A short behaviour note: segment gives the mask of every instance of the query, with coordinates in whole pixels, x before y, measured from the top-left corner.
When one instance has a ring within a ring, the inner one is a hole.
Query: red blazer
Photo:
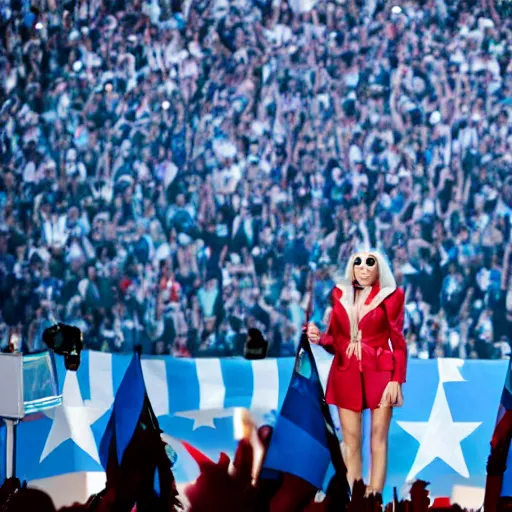
[[[378,284],[360,293],[368,293],[358,322],[354,306],[354,289],[350,283],[341,283],[332,290],[332,310],[327,331],[321,336],[320,345],[335,355],[328,379],[326,394],[327,403],[357,411],[367,408],[377,408],[385,388],[390,381],[405,382],[406,378],[407,353],[406,344],[403,334],[404,308],[404,292],[399,288],[380,288]],[[354,353],[350,358],[346,354],[350,341],[357,333],[361,337],[362,347],[362,360],[358,360]]]

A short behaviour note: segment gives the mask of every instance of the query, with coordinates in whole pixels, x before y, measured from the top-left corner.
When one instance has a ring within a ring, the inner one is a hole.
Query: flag
[[[112,443],[115,442],[115,453],[117,457],[117,465],[121,465],[123,455],[131,440],[134,434],[142,412],[146,397],[146,390],[139,355],[135,352],[119,388],[115,396],[113,410],[105,431],[100,443],[99,455],[102,466],[106,471]]]
[[[502,394],[499,409],[496,425],[491,444],[493,448],[500,446],[508,446],[507,453],[507,466],[502,483],[501,496],[512,496],[512,456],[510,452],[512,433],[512,358],[511,360],[508,369]]]
[[[448,451],[430,461],[415,477],[431,482],[431,493],[436,496],[450,496],[455,485],[485,488],[488,448],[496,423],[496,416],[509,360],[481,361],[440,358],[428,360],[411,359],[408,364],[410,377],[404,386],[405,404],[394,411],[389,434],[390,455],[384,501],[391,501],[393,486],[401,490],[418,454],[429,453],[446,438],[446,424],[467,429],[468,421],[480,425],[471,435],[459,443],[454,439],[453,446],[461,451]],[[244,407],[273,425],[286,396],[295,364],[295,357],[249,361],[242,358],[212,358],[186,359],[167,356],[143,356],[141,360],[146,390],[161,428],[167,435],[189,443],[216,462],[222,450],[233,458],[236,447],[233,430],[232,407]],[[20,479],[29,481],[77,472],[104,472],[99,457],[99,445],[112,412],[113,402],[132,359],[130,355],[86,351],[82,352],[82,363],[77,372],[66,373],[62,357],[56,358],[59,390],[65,397],[63,405],[38,416],[31,415],[17,426],[17,474]],[[180,446],[175,449],[179,457],[172,469],[179,484],[190,483],[199,473],[199,469],[185,449]],[[311,346],[322,382],[326,381],[333,357],[320,347]],[[370,462],[369,449],[370,416],[367,412],[363,417],[363,474],[368,475]],[[408,426],[416,426],[419,436],[428,426],[437,434],[421,441],[408,434],[402,426],[406,421]],[[45,375],[37,371],[29,381],[32,386],[43,387]]]
[[[344,476],[346,471],[342,458],[339,444],[325,399],[318,371],[307,336],[303,334],[297,352],[294,368],[288,390],[274,429],[263,466],[262,478],[267,478],[274,472],[290,473],[306,481],[318,489],[327,489],[330,478],[336,471]]]
[[[112,413],[101,441],[99,453],[101,462],[107,473],[107,489],[111,485],[117,486],[125,503],[136,503],[143,510],[160,510],[172,504],[172,511],[180,507],[174,477],[171,470],[171,450],[160,436],[162,432],[147,393],[139,353],[135,352],[116,394]],[[129,484],[134,481],[132,475],[138,475],[136,479],[139,483],[137,488],[130,488]]]
[[[501,398],[496,425],[493,435],[491,445],[495,447],[508,438],[509,439],[512,432],[512,358],[509,365]]]
[[[203,463],[212,463],[214,462],[198,449],[186,442],[166,434],[162,434],[162,439],[173,452],[173,457],[171,457],[172,466],[172,470],[177,482],[184,483],[188,483],[196,480],[200,473],[200,468]]]
[[[3,483],[6,477],[6,466],[5,468],[6,460],[6,455],[5,451],[6,445],[6,429],[4,421],[0,417],[0,486],[2,482]]]
[[[488,475],[487,477],[485,497],[485,510],[495,510],[500,497],[505,497],[512,496],[512,458],[511,451],[512,425],[512,358],[509,363],[499,407],[497,419],[491,442],[491,453],[488,460],[487,471]]]

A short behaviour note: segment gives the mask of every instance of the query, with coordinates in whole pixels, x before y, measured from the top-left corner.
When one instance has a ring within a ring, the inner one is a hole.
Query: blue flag
[[[497,421],[491,441],[491,452],[488,459],[487,468],[487,476],[485,492],[485,500],[484,504],[485,510],[497,510],[500,501],[500,497],[507,497],[512,496],[512,446],[511,442],[512,434],[512,358],[509,363],[499,407]]]
[[[112,413],[100,444],[99,455],[103,467],[106,471],[110,452],[111,442],[115,443],[117,462],[120,466],[123,455],[133,436],[143,409],[146,396],[146,391],[139,354],[135,353],[126,372],[115,397]]]
[[[303,335],[299,346],[289,387],[281,410],[277,420],[263,467],[266,472],[262,474],[263,479],[269,474],[268,470],[290,473],[303,479],[319,489],[326,488],[335,470],[344,471],[339,444],[335,434],[331,418],[326,405],[317,367],[307,337]]]
[[[512,445],[510,441],[512,434],[512,358],[509,365],[502,394],[499,409],[496,425],[492,440],[492,446],[496,447],[502,444],[509,446],[508,451],[508,455],[506,463],[506,470],[503,477],[501,496],[506,497],[512,496]]]

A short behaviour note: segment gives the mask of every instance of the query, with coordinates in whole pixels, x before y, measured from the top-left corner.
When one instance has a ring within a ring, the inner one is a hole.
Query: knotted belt
[[[362,365],[362,332],[357,326],[351,328],[351,338],[348,346],[346,352],[346,354],[349,360],[354,353],[358,362],[359,370],[361,371],[363,370]]]
[[[354,354],[359,361],[363,360],[362,359],[362,331],[356,327],[355,329],[351,329],[351,338],[349,344],[347,348],[346,353],[349,358]]]

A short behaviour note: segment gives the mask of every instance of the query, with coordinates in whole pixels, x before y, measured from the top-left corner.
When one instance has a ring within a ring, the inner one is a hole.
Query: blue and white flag
[[[121,465],[124,453],[131,441],[139,421],[143,408],[146,397],[146,391],[139,356],[138,354],[134,354],[115,397],[112,413],[100,443],[100,458],[103,468],[107,470],[109,459],[112,451],[117,458],[117,465]],[[111,447],[113,442],[115,450]]]
[[[344,471],[339,444],[336,439],[329,412],[325,402],[321,381],[308,339],[304,333],[301,339],[290,384],[284,402],[277,419],[263,465],[262,478],[266,471],[292,474],[303,479],[318,489],[327,489],[330,481],[335,472],[334,468],[338,467],[339,472]]]
[[[404,386],[405,405],[395,410],[390,431],[390,447],[386,499],[391,499],[391,489],[395,486],[405,491],[405,482],[420,478],[430,482],[433,496],[450,496],[455,485],[484,488],[489,444],[494,428],[508,361],[487,361],[448,359],[432,360],[409,360],[408,381]],[[176,359],[169,356],[142,358],[142,368],[147,392],[164,434],[180,441],[186,441],[216,461],[221,450],[232,456],[235,449],[232,414],[235,407],[245,407],[261,415],[271,416],[279,410],[286,395],[294,364],[294,358],[269,359],[257,361],[238,359]],[[42,418],[23,422],[18,428],[17,469],[19,478],[31,480],[80,471],[102,471],[98,448],[109,418],[114,396],[130,363],[131,356],[85,351],[79,371],[66,373],[60,357],[57,363],[59,384],[63,394],[63,405],[45,413]],[[178,483],[184,483],[194,476],[194,466],[179,454],[174,470]],[[320,348],[313,347],[321,379],[325,382],[332,358]],[[369,474],[369,456],[364,456],[365,474]],[[365,453],[369,454],[369,438],[364,436]],[[369,416],[365,416],[364,424],[365,432],[369,432]]]

